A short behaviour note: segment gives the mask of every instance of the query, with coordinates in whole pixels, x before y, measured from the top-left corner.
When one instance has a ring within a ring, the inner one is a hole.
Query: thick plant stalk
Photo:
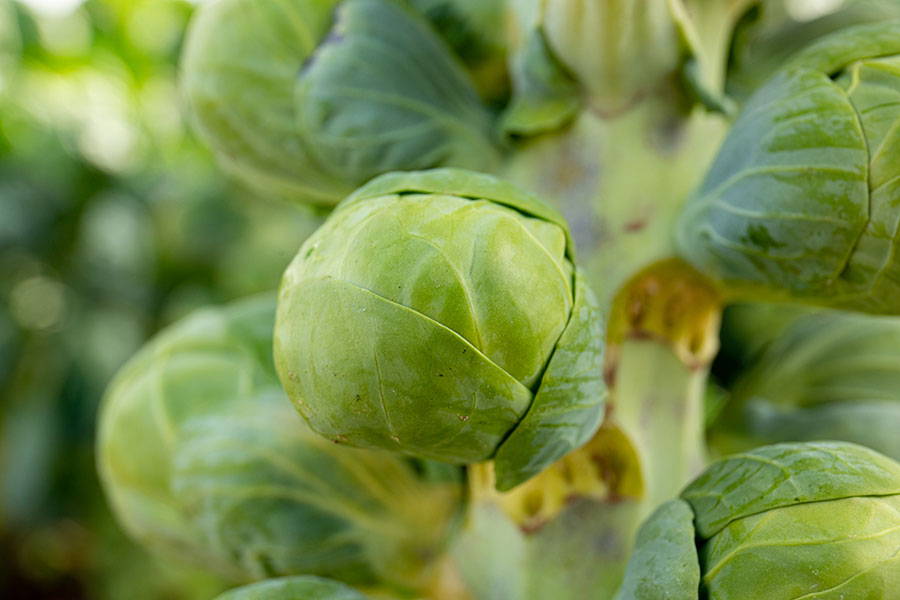
[[[603,306],[608,307],[613,296],[636,271],[674,254],[672,228],[685,200],[700,182],[728,130],[728,101],[723,98],[725,67],[734,26],[755,0],[671,0],[666,2],[679,45],[669,47],[670,56],[657,55],[656,65],[666,65],[640,84],[640,93],[624,93],[616,98],[615,110],[600,110],[593,86],[583,81],[573,84],[578,92],[569,92],[580,105],[566,126],[518,141],[501,175],[555,203],[569,222],[585,271]],[[620,65],[607,65],[608,71],[645,73],[644,66],[633,54],[619,54]],[[645,0],[601,3],[618,6],[617,14],[642,13],[625,5],[643,6]],[[579,0],[552,2],[552,15],[578,8]],[[597,20],[597,30],[583,36],[586,41],[603,38],[610,22]],[[635,37],[647,32],[647,28],[634,27]],[[554,38],[547,35],[551,53]],[[565,52],[559,60],[565,64]]]
[[[625,286],[614,302],[608,339],[607,378],[613,392],[613,408],[610,417],[620,427],[635,449],[644,484],[642,498],[649,511],[678,492],[704,465],[705,455],[703,399],[710,365],[718,349],[718,331],[721,318],[722,302],[711,282],[679,260],[670,259],[651,266],[640,273]]]
[[[568,130],[557,135],[538,138],[526,144],[510,163],[506,176],[552,200],[567,218],[588,278],[598,295],[602,306],[609,306],[615,293],[637,270],[674,254],[671,229],[685,199],[700,181],[726,130],[725,120],[698,107],[691,115],[680,114],[673,104],[679,101],[676,94],[645,101],[631,111],[612,120],[605,120],[590,112],[583,112]]]
[[[630,469],[616,463],[628,449],[614,447],[622,439],[616,433],[597,436],[590,442],[524,485],[502,494],[494,490],[492,469],[488,462],[470,468],[472,498],[468,519],[452,553],[474,598],[482,600],[558,598],[562,600],[585,598],[610,598],[619,584],[632,544],[631,539],[640,521],[640,503],[633,495],[637,490],[630,489],[618,490],[616,486],[633,486],[636,482]]]

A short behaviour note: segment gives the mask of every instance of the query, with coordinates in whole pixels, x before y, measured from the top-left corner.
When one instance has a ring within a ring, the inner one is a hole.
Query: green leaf
[[[808,46],[789,61],[788,68],[795,67],[816,70],[831,75],[845,69],[847,65],[860,60],[896,55],[900,50],[900,39],[897,34],[900,23],[895,19],[884,22],[860,25],[846,28],[838,33],[822,39]]]
[[[502,118],[501,128],[506,135],[531,136],[561,128],[573,120],[581,108],[581,99],[578,85],[554,57],[547,44],[543,31],[538,28],[529,35],[522,49],[513,57],[513,75],[514,95]]]
[[[792,505],[743,518],[731,523],[702,547],[700,561],[704,565],[703,588],[710,598],[726,600],[793,600],[799,598],[814,600],[834,600],[853,598],[892,598],[900,584],[900,529],[897,516],[900,509],[900,495],[882,497],[854,497]]]
[[[297,407],[317,432],[335,441],[363,447],[379,447],[459,464],[486,460],[523,415],[532,400],[530,391],[455,332],[422,314],[344,281],[328,277],[283,284],[276,330],[275,352],[284,387]]]
[[[711,538],[735,520],[775,509],[810,502],[820,502],[858,496],[883,496],[900,494],[900,464],[868,448],[844,442],[813,442],[815,443],[777,444],[726,457],[715,462],[682,492],[681,497],[691,504],[695,514],[697,532],[703,538]]]
[[[465,66],[482,97],[492,101],[503,101],[508,91],[508,75],[506,71],[506,36],[502,35],[507,25],[507,2],[503,0],[409,0],[411,6],[424,15],[438,33],[442,37]]]
[[[332,206],[360,184],[383,172],[451,165],[491,170],[501,159],[493,138],[493,118],[483,105],[466,73],[423,18],[395,0],[221,0],[202,5],[190,28],[182,64],[182,82],[190,113],[203,139],[210,146],[225,169],[262,194],[300,202]]]
[[[316,431],[338,442],[364,447],[378,447],[457,464],[491,459],[538,397],[539,405],[527,427],[547,445],[516,477],[526,477],[588,438],[602,414],[601,319],[580,276],[574,278],[569,231],[558,213],[536,198],[491,176],[454,169],[389,174],[373,180],[342,203],[321,229],[306,242],[284,275],[279,303],[275,351],[280,375],[289,395]],[[529,462],[534,449],[515,452],[515,461]],[[545,436],[553,428],[554,443]]]
[[[354,183],[362,183],[374,176],[388,171],[422,169],[448,165],[490,171],[498,163],[499,155],[492,141],[492,119],[482,104],[468,77],[424,21],[392,0],[345,0],[337,7],[331,31],[301,70],[296,89],[297,124],[321,165],[335,176]]]
[[[342,207],[349,206],[358,201],[393,194],[410,194],[414,193],[441,194],[473,199],[485,199],[513,209],[525,215],[544,220],[559,226],[566,234],[566,253],[570,260],[574,260],[574,244],[569,233],[567,222],[560,212],[550,204],[512,184],[487,174],[459,169],[443,168],[417,172],[403,172],[389,173],[375,179],[360,188],[352,194],[342,203]]]
[[[699,598],[700,576],[700,566],[694,539],[693,513],[687,502],[675,499],[662,504],[642,525],[637,536],[636,546],[630,559],[622,585],[616,595],[614,600],[695,600]]]
[[[307,140],[298,135],[295,90],[297,74],[327,33],[338,0],[220,0],[201,5],[190,25],[181,64],[181,82],[190,115],[201,137],[213,150],[226,171],[263,194],[291,200],[333,205],[354,188],[353,182],[322,168]]]
[[[303,576],[269,580],[231,590],[217,597],[216,600],[365,600],[365,596],[351,588],[337,582],[310,576]]]
[[[615,2],[597,2],[593,0],[546,0],[541,3],[541,24],[551,51],[578,81],[589,105],[603,115],[615,115],[626,111],[644,95],[659,86],[675,73],[681,62],[683,48],[669,0],[622,0]]]
[[[900,163],[895,156],[900,150],[900,72],[900,22],[851,29],[827,38],[792,61],[752,97],[733,127],[703,185],[684,211],[677,232],[680,251],[696,267],[721,279],[735,297],[750,299],[793,299],[808,303],[879,313],[900,313],[896,244],[900,234],[900,213],[894,200],[900,187]]]
[[[603,322],[596,299],[585,283],[581,271],[575,271],[575,302],[570,320],[558,343],[541,381],[540,386],[528,411],[516,428],[499,448],[495,457],[497,489],[506,491],[525,481],[568,453],[588,441],[603,419],[607,391],[602,378],[597,376],[603,370]]]
[[[727,320],[732,354],[743,355],[745,367],[732,387],[732,400],[723,414],[716,433],[743,436],[744,446],[793,440],[836,439],[865,445],[895,459],[900,459],[900,342],[900,319],[826,311],[797,313],[784,325],[781,317],[770,315],[767,306],[745,305]],[[771,337],[758,351],[745,350],[759,345],[758,338]],[[768,335],[769,324],[775,324],[775,331]],[[749,326],[755,326],[756,332],[747,331]]]
[[[792,410],[776,406],[761,398],[754,400],[742,411],[746,433],[753,443],[770,443],[789,440],[806,441],[833,439],[864,445],[896,460],[900,460],[900,438],[897,434],[900,429],[900,399],[887,401],[867,400],[836,402]]]

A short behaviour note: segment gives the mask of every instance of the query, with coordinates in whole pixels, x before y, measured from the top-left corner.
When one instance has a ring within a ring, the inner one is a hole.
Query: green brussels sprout
[[[572,244],[564,219],[545,203],[494,177],[452,169],[386,175],[371,182],[346,199],[319,230],[306,241],[284,275],[279,298],[275,337],[275,364],[289,396],[314,430],[338,443],[386,449],[457,464],[495,459],[500,490],[512,488],[590,438],[602,417],[605,389],[602,377],[602,325],[593,296],[573,262]]]
[[[449,166],[489,168],[499,159],[492,141],[492,120],[460,63],[422,17],[394,0],[215,0],[201,6],[189,30],[182,66],[182,82],[188,107],[199,132],[227,171],[261,193],[290,200],[330,206],[371,177],[388,171]]]
[[[121,523],[133,537],[158,553],[200,564],[237,582],[291,574],[316,574],[358,584],[384,581],[408,588],[426,584],[455,524],[461,501],[460,472],[451,466],[412,461],[399,455],[337,446],[306,428],[279,386],[270,354],[276,299],[270,296],[196,313],[158,336],[124,367],[111,384],[101,410],[98,449],[99,470],[106,493]]]
[[[264,581],[234,589],[218,596],[215,600],[365,600],[365,596],[355,590],[337,582],[313,576],[296,576]]]
[[[762,349],[739,375],[732,388],[730,401],[718,421],[712,436],[716,445],[726,450],[739,450],[765,443],[794,440],[835,439],[849,441],[867,446],[900,461],[900,319],[843,313],[836,311],[819,311],[803,315],[798,315]],[[765,322],[754,318],[753,307],[767,315],[767,308],[747,305],[744,317],[766,330]]]
[[[900,220],[900,101],[900,21],[858,26],[826,38],[802,52],[753,96],[735,123],[704,183],[681,217],[678,234],[681,253],[700,270],[722,279],[736,296],[751,299],[792,299],[800,302],[878,313],[900,313],[900,261],[896,249]]]
[[[889,600],[897,597],[900,577],[900,464],[867,448],[843,442],[776,444],[716,461],[675,499],[662,505],[642,526],[625,578],[615,600],[699,599],[732,600],[822,600],[853,599]]]

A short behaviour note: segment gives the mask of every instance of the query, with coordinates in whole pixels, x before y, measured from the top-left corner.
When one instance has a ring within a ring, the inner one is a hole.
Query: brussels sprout
[[[900,579],[900,464],[864,447],[842,442],[817,442],[767,446],[715,462],[681,493],[681,497],[662,505],[642,527],[617,600],[697,599],[736,600],[765,600],[864,598],[879,600],[895,599]]]
[[[881,313],[900,313],[900,265],[895,248],[900,229],[900,101],[900,21],[852,28],[827,38],[800,54],[753,96],[732,129],[703,185],[681,217],[678,235],[681,251],[696,267],[723,280],[739,296],[754,298],[790,297],[804,302]]]
[[[501,490],[520,483],[589,438],[601,419],[605,390],[602,378],[602,327],[592,294],[572,263],[573,251],[565,222],[553,209],[531,196],[493,177],[457,170],[390,174],[376,179],[345,200],[320,230],[307,240],[285,274],[280,292],[275,339],[276,366],[289,396],[314,430],[337,442],[366,447],[377,447],[453,463],[470,463],[494,458]]]
[[[333,205],[358,185],[383,172],[448,165],[489,169],[498,159],[492,140],[492,121],[464,71],[423,18],[393,0],[214,0],[200,8],[190,29],[184,55],[182,81],[190,112],[200,133],[228,171],[262,193],[291,200]]]
[[[365,596],[351,588],[337,582],[312,576],[299,576],[268,580],[231,590],[217,597],[216,600],[365,600]]]
[[[795,317],[755,358],[739,376],[732,389],[732,397],[715,430],[714,440],[725,449],[739,449],[764,443],[794,440],[835,439],[850,441],[868,446],[900,461],[900,319],[843,313],[835,311],[822,311]],[[747,306],[744,310],[745,318],[753,318],[752,308],[767,313],[765,308]],[[766,329],[763,322],[758,321],[761,329]]]
[[[397,455],[338,446],[310,431],[298,417],[278,384],[271,358],[275,298],[267,297],[200,312],[162,333],[125,366],[111,384],[102,409],[98,444],[99,466],[105,490],[121,523],[137,540],[160,553],[189,560],[238,581],[293,574],[318,574],[358,584],[386,580],[410,588],[425,584],[455,522],[461,499],[460,475],[453,467],[412,462]]]

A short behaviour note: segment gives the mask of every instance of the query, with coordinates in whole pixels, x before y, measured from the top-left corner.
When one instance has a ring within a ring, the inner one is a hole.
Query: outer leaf
[[[869,447],[896,460],[900,460],[900,404],[899,400],[885,401],[838,402],[794,410],[776,406],[761,399],[756,399],[742,410],[745,421],[744,427],[753,444],[760,442],[769,443],[789,440],[806,441],[833,439],[851,442]]]
[[[551,53],[542,30],[538,28],[529,35],[522,48],[513,59],[514,95],[504,114],[501,127],[506,135],[534,135],[560,128],[573,120],[581,107],[580,91],[577,84],[568,74]]]
[[[558,343],[541,381],[539,388],[526,415],[499,448],[495,457],[497,489],[504,491],[515,487],[590,439],[603,418],[607,390],[598,374],[603,368],[603,324],[595,296],[585,284],[582,273],[575,272],[575,301],[570,320]]]
[[[680,62],[681,41],[667,0],[628,0],[616,2],[597,2],[593,0],[547,0],[542,3],[543,23],[550,48],[565,66],[575,75],[587,93],[591,105],[602,114],[614,114],[625,110],[643,94],[654,87],[676,70]]]
[[[520,439],[498,457],[505,486],[528,477],[588,438],[601,417],[603,396],[600,317],[580,275],[573,284],[571,241],[563,219],[543,202],[493,177],[454,169],[389,174],[373,180],[344,201],[322,228],[305,243],[283,277],[276,330],[275,359],[287,392],[314,429],[333,440],[363,447],[379,447],[458,464],[490,460],[525,415],[536,393],[539,402]],[[508,479],[508,468],[520,471]],[[539,438],[542,450],[534,453]]]
[[[424,15],[464,64],[482,96],[491,101],[503,101],[508,91],[508,76],[506,70],[506,38],[503,34],[506,26],[507,0],[409,0],[410,4],[418,11]]]
[[[693,514],[690,507],[685,501],[675,499],[661,505],[644,523],[639,530],[635,549],[629,562],[623,583],[614,600],[690,600],[699,598],[700,576],[700,566],[694,539]]]
[[[830,74],[841,71],[848,65],[858,60],[891,56],[900,51],[900,40],[897,36],[898,21],[889,19],[885,22],[847,28],[837,34],[829,36],[812,44],[790,60],[789,65],[816,70]]]
[[[364,447],[387,448],[455,463],[478,462],[491,457],[500,442],[522,417],[531,401],[531,392],[452,330],[416,312],[349,283],[333,279],[315,279],[295,285],[286,282],[280,303],[275,345],[279,369],[285,388],[301,413],[319,433],[336,441]]]
[[[859,116],[860,122],[866,134],[869,163],[868,181],[869,193],[869,207],[867,224],[849,258],[842,277],[854,288],[855,295],[863,298],[850,301],[883,313],[882,306],[893,306],[893,300],[900,291],[900,264],[895,260],[896,246],[900,241],[900,211],[897,206],[900,195],[900,42],[894,45],[897,54],[891,57],[855,63],[837,80],[847,91],[848,96]],[[891,32],[900,39],[900,25]],[[873,37],[877,38],[883,31],[877,30]]]
[[[334,440],[364,447],[379,447],[458,464],[490,459],[528,410],[534,394],[546,393],[547,413],[559,411],[564,403],[575,408],[554,428],[560,439],[525,470],[537,469],[588,437],[601,413],[603,386],[599,355],[600,331],[587,321],[600,318],[585,292],[573,293],[573,265],[567,228],[559,215],[536,198],[490,176],[451,169],[391,174],[373,180],[343,202],[322,228],[306,242],[286,272],[280,297],[275,350],[279,373],[290,396],[315,430]],[[534,451],[516,452],[518,462]],[[582,302],[576,314],[572,308],[575,301]],[[571,344],[577,353],[559,347]],[[590,347],[579,363],[579,352]]]
[[[303,576],[269,580],[235,589],[218,596],[216,600],[365,600],[365,596],[349,587],[334,581],[310,576]]]
[[[865,227],[868,212],[867,145],[855,112],[842,90],[824,74],[813,71],[784,72],[755,95],[735,123],[703,185],[682,216],[679,237],[682,253],[702,271],[719,275],[733,286],[745,282],[792,290],[806,297],[826,296],[831,285],[843,271],[847,255]]]
[[[872,450],[853,444],[841,442],[817,442],[798,444],[778,444],[723,458],[713,464],[683,491],[681,497],[692,505],[696,518],[696,528],[701,537],[710,538],[736,520],[777,508],[810,502],[820,502],[858,496],[883,496],[900,494],[900,464]]]
[[[782,67],[799,51],[827,35],[862,23],[878,23],[900,18],[900,4],[878,0],[851,0],[832,6],[835,10],[812,20],[795,20],[788,11],[789,3],[784,0],[765,3],[753,0],[751,10],[739,24],[733,35],[732,54],[729,60],[728,89],[742,99],[746,97],[775,71]],[[809,51],[804,54],[812,56],[815,52]]]
[[[248,576],[216,547],[209,548],[171,487],[172,467],[179,448],[182,424],[189,420],[228,412],[254,398],[247,390],[255,390],[263,400],[270,398],[279,391],[270,360],[265,358],[271,334],[260,332],[259,323],[271,323],[273,307],[272,297],[237,305],[227,315],[217,311],[203,311],[161,334],[122,368],[109,387],[100,414],[97,455],[101,479],[116,515],[130,534],[153,549],[195,562],[203,562],[208,568],[238,579]]]
[[[551,205],[518,187],[498,178],[478,172],[447,168],[415,172],[399,172],[386,174],[368,183],[349,196],[342,204],[342,208],[363,200],[394,194],[416,193],[443,194],[472,199],[485,199],[513,209],[523,214],[541,219],[557,225],[566,233],[566,252],[570,260],[574,260],[574,247],[565,218]]]
[[[337,6],[331,31],[303,68],[297,83],[297,124],[322,166],[333,175],[353,183],[361,183],[376,175],[393,170],[410,170],[452,165],[490,171],[499,157],[491,141],[492,123],[469,79],[425,22],[393,0],[345,0]]]
[[[900,496],[856,497],[787,506],[734,521],[705,544],[701,552],[701,562],[704,566],[703,585],[708,597],[724,600],[794,600],[800,598],[812,600],[863,598],[884,599],[893,598],[900,587],[900,527],[898,523]]]

